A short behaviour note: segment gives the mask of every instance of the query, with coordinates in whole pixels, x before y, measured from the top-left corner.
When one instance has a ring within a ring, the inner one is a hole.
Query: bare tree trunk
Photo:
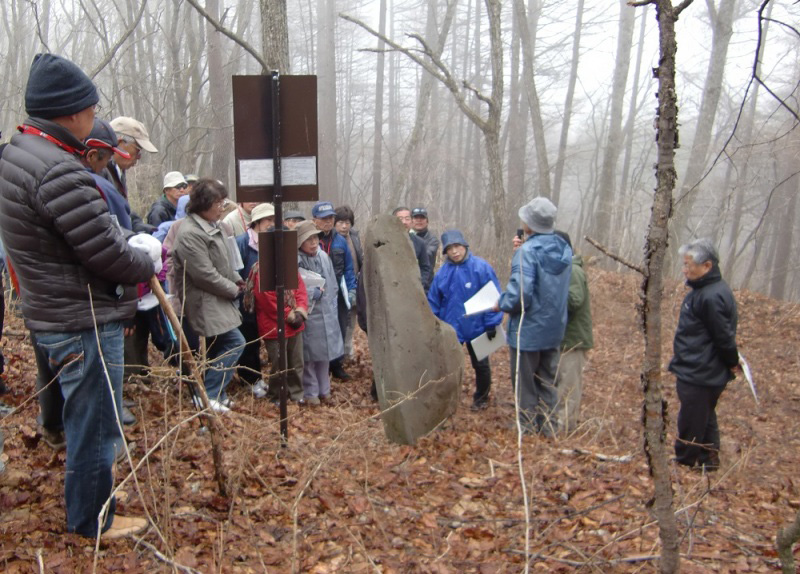
[[[550,172],[544,126],[542,119],[538,94],[535,82],[533,41],[527,13],[523,0],[514,0],[514,10],[519,23],[520,38],[522,47],[523,59],[523,75],[528,102],[530,109],[537,163],[537,187],[536,194],[545,197],[551,197]],[[538,11],[539,7],[534,7]]]
[[[232,139],[232,134],[229,126],[233,123],[229,119],[230,111],[228,81],[230,74],[223,64],[221,40],[221,34],[214,29],[212,25],[206,24],[208,59],[209,89],[209,126],[214,147],[214,152],[212,156],[211,174],[213,178],[223,181],[227,179],[231,147],[229,143]],[[219,0],[206,0],[206,10],[217,19],[219,18]]]
[[[383,107],[384,87],[385,43],[382,37],[378,37],[377,50],[377,64],[375,98],[375,107],[373,145],[372,186],[372,193],[371,208],[373,216],[381,212],[382,155],[383,143]],[[381,36],[385,36],[386,30],[386,22],[387,0],[380,0],[379,29]]]
[[[712,45],[700,108],[698,114],[695,133],[685,174],[675,206],[675,216],[673,224],[677,239],[681,242],[693,235],[692,224],[690,218],[697,196],[698,186],[707,166],[715,119],[721,94],[728,49],[733,32],[733,21],[737,0],[719,0],[718,7],[714,6],[714,0],[706,0],[712,31]]]
[[[335,22],[334,0],[317,0],[317,64],[318,86],[318,152],[319,172],[318,177],[320,198],[331,200],[335,203],[340,203],[337,170],[336,95]]]
[[[656,168],[656,187],[644,252],[644,277],[642,282],[640,314],[645,340],[644,359],[641,378],[644,395],[643,416],[646,455],[654,485],[653,509],[659,525],[659,534],[662,544],[660,570],[662,574],[672,574],[680,571],[679,536],[674,509],[673,493],[666,440],[667,405],[662,393],[661,328],[661,305],[663,290],[663,264],[668,245],[668,226],[672,210],[672,196],[676,180],[676,172],[674,163],[675,143],[678,139],[677,97],[675,89],[675,58],[677,47],[674,26],[679,14],[692,0],[686,0],[677,8],[673,8],[671,0],[657,0],[656,8],[659,25],[660,57],[656,72],[658,79],[658,107],[657,126],[658,160]]]
[[[797,199],[800,192],[800,176],[795,176],[782,184],[777,201],[777,205],[779,213],[779,222],[774,232],[776,236],[776,243],[774,252],[774,260],[771,268],[769,291],[770,296],[776,299],[784,299],[789,275],[789,270],[796,258],[792,256],[794,251],[793,246],[794,237],[795,215],[797,207]],[[784,168],[782,172],[795,170],[795,164],[791,158],[786,158],[783,164]],[[797,143],[798,138],[794,138]]]
[[[619,0],[620,18],[616,57],[612,87],[608,138],[604,149],[602,167],[598,191],[598,205],[595,217],[594,232],[601,242],[607,244],[611,238],[611,228],[614,206],[614,190],[616,186],[616,167],[621,148],[622,120],[624,98],[630,64],[630,58],[635,18],[635,13],[628,6],[626,0]]]
[[[571,65],[564,107],[564,117],[562,124],[553,183],[552,199],[555,204],[559,205],[561,186],[566,154],[566,150],[571,119],[574,95],[577,78],[580,50],[581,31],[583,23],[584,0],[578,0],[576,15],[576,22],[573,35],[572,54]]]
[[[261,23],[262,53],[269,69],[264,71],[265,74],[270,70],[277,70],[282,73],[289,73],[290,67],[288,41],[288,28],[286,4],[285,0],[260,0],[261,12]]]

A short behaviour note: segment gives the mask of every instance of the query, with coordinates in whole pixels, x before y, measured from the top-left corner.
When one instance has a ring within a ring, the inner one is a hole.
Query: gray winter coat
[[[147,281],[153,274],[153,263],[145,253],[128,245],[125,237],[112,222],[107,206],[90,175],[75,156],[42,137],[30,134],[16,134],[5,148],[0,165],[0,227],[4,244],[20,283],[23,315],[28,329],[39,331],[71,332],[93,328],[92,306],[98,325],[131,318],[136,310],[135,290],[127,297],[122,286]],[[66,129],[48,120],[30,118],[25,122],[77,150],[84,146]]]
[[[213,225],[196,214],[190,214],[183,221],[178,233],[172,250],[176,293],[181,294],[185,293],[185,311],[191,328],[200,335],[207,337],[219,335],[238,327],[241,323],[241,317],[236,300],[239,290],[236,283],[241,277],[234,271],[230,261],[224,233],[220,227]]]
[[[299,267],[315,272],[323,276],[326,282],[322,297],[314,302],[313,308],[308,316],[303,334],[303,347],[304,361],[308,362],[329,361],[344,355],[343,341],[338,320],[337,301],[338,287],[333,266],[328,256],[322,249],[318,249],[316,256],[311,256],[299,251],[298,260]],[[313,289],[308,290],[309,307],[313,297]]]

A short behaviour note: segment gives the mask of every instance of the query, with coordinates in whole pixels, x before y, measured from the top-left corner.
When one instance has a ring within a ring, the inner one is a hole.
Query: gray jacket
[[[0,227],[4,244],[20,283],[23,315],[28,329],[39,331],[73,332],[93,328],[92,307],[98,325],[131,318],[136,310],[135,290],[127,296],[122,286],[147,281],[154,272],[153,263],[145,253],[128,245],[125,237],[112,222],[107,206],[90,175],[73,154],[42,137],[31,134],[16,134],[5,149],[0,164]],[[30,118],[25,122],[77,150],[84,146],[66,129],[48,120]]]
[[[325,277],[325,287],[321,298],[314,301],[313,308],[308,316],[303,334],[303,347],[304,361],[308,362],[329,361],[344,355],[342,336],[338,320],[337,297],[339,289],[336,280],[334,269],[329,257],[322,249],[318,249],[316,256],[312,257],[299,251],[298,260],[299,267],[313,271]],[[315,289],[309,289],[308,294],[309,306],[311,306]]]
[[[236,300],[239,290],[236,282],[241,278],[233,269],[222,229],[213,225],[196,214],[190,214],[184,219],[176,237],[172,252],[173,257],[176,294],[184,294],[185,310],[190,325],[195,332],[206,337],[216,336],[238,327],[241,323],[241,317]]]

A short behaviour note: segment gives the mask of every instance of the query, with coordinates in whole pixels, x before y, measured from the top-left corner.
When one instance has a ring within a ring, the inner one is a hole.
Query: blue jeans
[[[110,495],[113,483],[112,466],[115,456],[115,447],[122,439],[103,362],[108,372],[117,406],[122,403],[123,350],[123,327],[120,321],[98,326],[98,335],[92,330],[65,332],[35,331],[33,340],[58,380],[64,400],[63,420],[67,446],[65,485],[65,495],[68,531],[94,538],[98,531],[98,516],[104,503]],[[110,527],[115,512],[115,501],[112,501],[102,531]]]
[[[246,342],[244,337],[238,329],[235,328],[229,331],[213,337],[206,337],[208,367],[205,374],[204,385],[209,399],[224,400],[226,396],[225,390],[233,375],[235,368],[242,353]]]

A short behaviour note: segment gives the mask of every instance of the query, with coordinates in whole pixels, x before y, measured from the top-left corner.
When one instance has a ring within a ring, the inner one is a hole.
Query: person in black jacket
[[[29,115],[4,150],[0,164],[0,233],[19,282],[23,317],[37,349],[51,366],[64,399],[63,419],[67,445],[65,483],[64,488],[68,531],[84,536],[113,538],[143,531],[149,523],[143,518],[115,516],[116,502],[111,495],[113,483],[112,464],[122,437],[117,420],[121,398],[123,347],[123,321],[132,316],[136,308],[135,294],[129,299],[123,286],[147,280],[157,270],[153,256],[128,244],[128,233],[112,223],[107,206],[90,175],[77,159],[87,151],[83,141],[91,132],[99,94],[89,77],[71,61],[52,54],[37,54],[31,66],[25,93],[25,106]],[[106,501],[111,501],[102,523],[97,519]]]
[[[422,285],[425,293],[427,294],[433,280],[433,265],[430,260],[426,247],[425,242],[412,231],[412,225],[411,210],[407,207],[401,206],[394,209],[392,214],[396,216],[406,228],[409,232],[409,237],[411,241],[418,263]]]
[[[682,465],[712,471],[719,468],[720,437],[715,408],[718,400],[728,382],[735,378],[735,373],[739,368],[739,357],[736,342],[737,318],[737,306],[731,289],[721,276],[717,251],[709,239],[699,239],[680,248],[679,252],[683,257],[683,273],[691,290],[684,299],[673,343],[674,356],[668,368],[676,376],[678,395],[681,405],[678,417],[678,437],[675,443],[676,461]]]

